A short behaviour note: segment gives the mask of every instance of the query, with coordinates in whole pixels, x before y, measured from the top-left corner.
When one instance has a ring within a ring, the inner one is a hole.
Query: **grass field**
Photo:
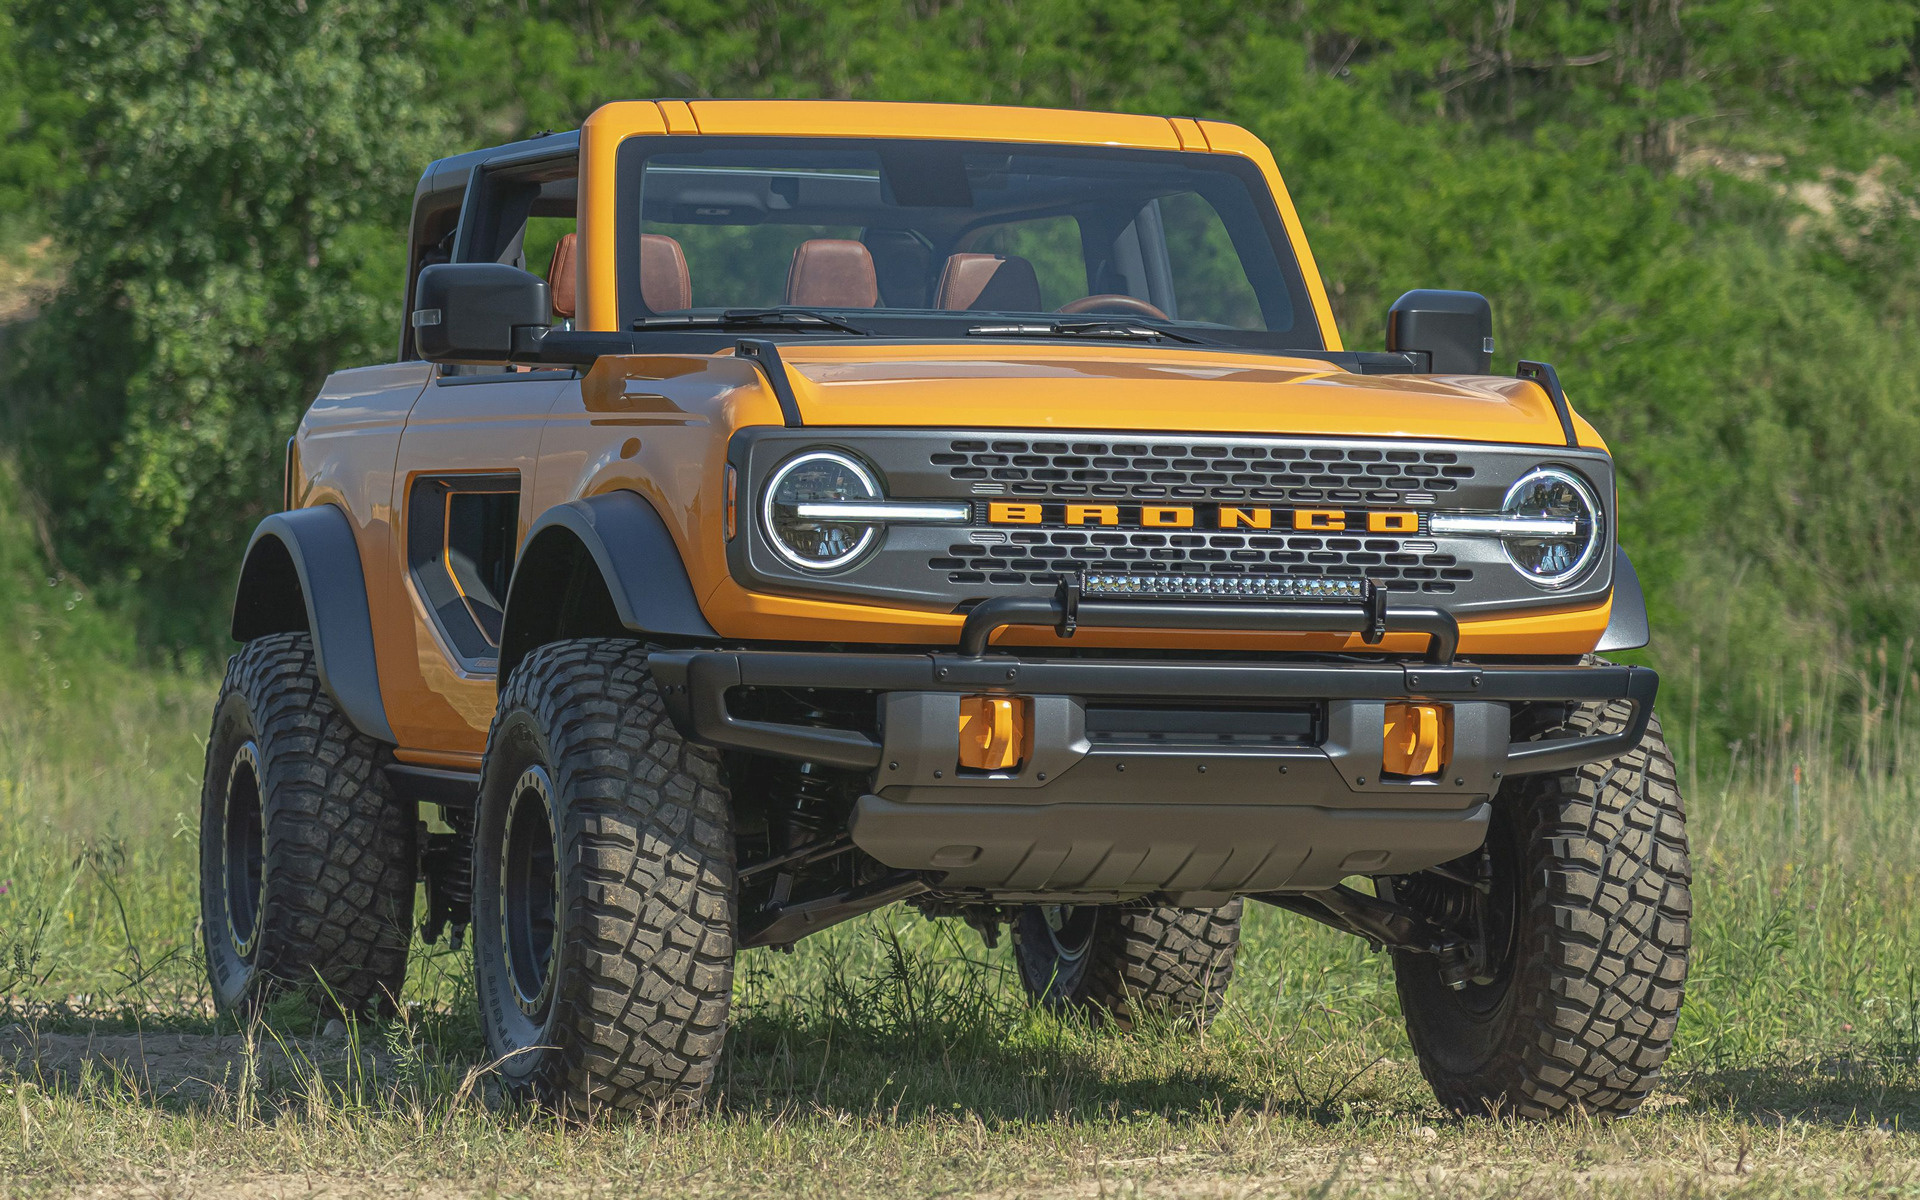
[[[705,1113],[583,1130],[491,1104],[460,954],[420,947],[404,1020],[316,1038],[314,1014],[285,1005],[255,1030],[224,1028],[206,1008],[195,931],[195,804],[214,663],[143,664],[78,585],[45,575],[34,534],[0,478],[0,903],[0,1052],[21,1059],[0,1081],[0,1194],[189,1195],[525,1194],[1154,1196],[1920,1194],[1920,912],[1920,742],[1904,734],[1912,654],[1893,647],[1857,679],[1830,665],[1783,678],[1767,730],[1731,748],[1687,746],[1692,714],[1666,713],[1686,766],[1696,865],[1696,954],[1678,1046],[1663,1088],[1641,1117],[1609,1127],[1448,1120],[1436,1107],[1410,1058],[1386,961],[1357,942],[1272,910],[1251,908],[1231,1001],[1210,1034],[1164,1029],[1128,1037],[1029,1011],[1002,950],[987,951],[965,927],[892,910],[804,943],[792,956],[757,950],[743,957],[724,1082]]]

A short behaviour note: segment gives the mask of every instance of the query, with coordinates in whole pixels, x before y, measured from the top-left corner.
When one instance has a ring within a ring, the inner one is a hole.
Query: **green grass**
[[[1251,906],[1229,1006],[1209,1034],[1164,1028],[1129,1037],[1028,1009],[1004,949],[988,950],[963,926],[894,909],[804,942],[793,955],[751,951],[740,961],[735,1025],[717,1097],[705,1112],[581,1130],[491,1103],[461,954],[419,946],[404,1019],[352,1034],[383,1054],[355,1070],[317,1064],[312,1012],[286,1004],[197,1068],[209,1086],[165,1096],[136,1071],[0,1077],[0,1194],[357,1194],[374,1189],[442,1194],[903,1195],[1813,1195],[1920,1191],[1920,902],[1920,748],[1907,719],[1912,654],[1892,650],[1856,678],[1822,665],[1757,702],[1768,723],[1736,747],[1690,747],[1691,714],[1665,715],[1685,759],[1696,867],[1696,959],[1674,1060],[1650,1110],[1623,1124],[1534,1127],[1444,1117],[1421,1081],[1403,1033],[1388,963],[1357,942],[1271,909]],[[218,664],[148,662],[79,586],[48,575],[10,474],[0,473],[0,854],[0,1023],[71,1035],[230,1034],[207,1008],[196,937],[196,811],[204,731]],[[244,1071],[249,1046],[292,1052],[256,1080]]]

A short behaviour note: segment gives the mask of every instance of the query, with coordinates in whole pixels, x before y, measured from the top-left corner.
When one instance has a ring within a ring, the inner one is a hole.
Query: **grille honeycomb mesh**
[[[1121,500],[1157,500],[1400,503],[1412,493],[1441,494],[1455,490],[1476,471],[1452,452],[1298,445],[1151,441],[1003,439],[954,439],[931,460],[977,494],[1040,498],[1100,497]],[[1060,577],[1086,571],[1281,574],[1372,579],[1395,589],[1448,594],[1474,575],[1451,555],[1403,548],[1400,537],[1033,529],[954,543],[928,563],[954,584],[1053,585]]]
[[[1453,452],[1294,445],[1102,440],[955,439],[931,457],[934,465],[979,493],[1065,498],[1170,499],[1400,502],[1413,492],[1446,493],[1473,477],[1476,470]]]

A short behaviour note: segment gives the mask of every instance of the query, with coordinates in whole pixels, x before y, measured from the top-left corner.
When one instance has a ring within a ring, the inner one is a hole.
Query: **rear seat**
[[[876,271],[871,253],[863,243],[854,240],[821,238],[804,241],[794,250],[787,282],[785,303],[793,306],[835,308],[874,308],[879,299]]]

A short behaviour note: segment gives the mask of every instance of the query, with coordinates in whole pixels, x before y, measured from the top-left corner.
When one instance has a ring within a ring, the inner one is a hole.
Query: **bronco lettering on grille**
[[[1418,534],[1420,525],[1418,513],[1410,511],[1328,509],[1216,504],[1184,505],[1141,505],[995,501],[986,504],[989,525],[1036,525],[1154,529],[1289,529],[1307,531],[1363,531],[1379,534]]]

